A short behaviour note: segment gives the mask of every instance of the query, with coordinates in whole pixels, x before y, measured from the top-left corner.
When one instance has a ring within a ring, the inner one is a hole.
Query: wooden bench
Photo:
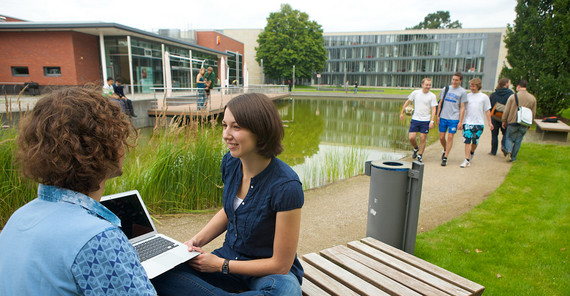
[[[541,140],[554,140],[566,142],[567,140],[568,134],[570,131],[570,126],[569,126],[563,122],[559,121],[555,123],[549,122],[543,122],[542,119],[535,119],[534,121],[537,127],[536,129],[536,133],[541,133]]]
[[[311,253],[303,256],[302,263],[305,273],[302,286],[303,295],[462,295],[481,295],[485,287],[407,253],[372,238],[365,238],[358,241],[354,241],[347,244],[333,247],[317,253]]]

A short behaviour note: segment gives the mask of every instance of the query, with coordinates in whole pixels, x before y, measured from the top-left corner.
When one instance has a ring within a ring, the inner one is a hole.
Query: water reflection
[[[357,162],[362,162],[362,166],[354,165],[359,171],[354,174],[362,173],[365,160],[390,160],[402,158],[410,148],[408,140],[408,130],[411,117],[406,117],[405,121],[400,121],[399,114],[404,100],[364,99],[308,98],[295,97],[275,101],[286,126],[284,142],[285,151],[280,155],[281,159],[292,166],[299,175],[304,183],[310,183],[309,187],[320,186],[335,180],[327,180],[329,175],[334,175],[346,169],[346,165],[343,159],[351,157]],[[437,132],[432,131],[428,141],[433,142],[437,137]],[[331,161],[337,163],[340,168],[332,168],[328,166]],[[314,179],[324,179],[322,184]]]

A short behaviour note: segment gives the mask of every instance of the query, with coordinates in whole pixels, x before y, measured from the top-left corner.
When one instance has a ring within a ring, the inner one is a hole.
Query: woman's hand
[[[224,259],[217,256],[211,253],[203,253],[187,262],[190,266],[196,270],[202,272],[206,272],[210,273],[217,272],[221,272]]]

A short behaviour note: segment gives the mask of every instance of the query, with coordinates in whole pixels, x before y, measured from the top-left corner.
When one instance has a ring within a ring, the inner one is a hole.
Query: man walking
[[[428,131],[433,128],[436,110],[437,102],[436,96],[430,91],[432,84],[431,78],[424,78],[421,85],[423,89],[419,90],[414,90],[409,96],[404,105],[400,114],[400,120],[404,120],[404,113],[409,104],[413,102],[415,106],[409,130],[409,140],[413,148],[412,158],[422,162]],[[419,131],[420,135],[420,145],[418,147],[416,138]]]
[[[447,159],[452,148],[454,136],[458,129],[461,130],[465,113],[465,103],[467,99],[467,95],[465,89],[460,86],[463,76],[460,72],[455,72],[452,78],[452,85],[445,87],[440,96],[438,111],[438,117],[439,133],[440,142],[443,148],[442,160],[441,165],[446,167],[447,163]]]
[[[465,159],[459,167],[464,168],[469,167],[474,156],[480,137],[483,132],[485,119],[486,117],[492,131],[494,128],[491,119],[490,111],[491,107],[489,97],[481,92],[482,82],[480,78],[475,78],[469,81],[469,86],[471,93],[467,95],[467,101],[465,104],[465,115],[463,129],[463,141],[465,145]]]
[[[535,97],[526,90],[528,83],[526,80],[520,80],[516,88],[517,93],[509,97],[502,118],[502,122],[503,128],[506,128],[506,158],[507,162],[511,162],[515,161],[523,139],[527,131],[530,127],[525,126],[517,123],[517,112],[520,106],[526,107],[532,110],[532,118],[536,117],[536,112],[537,102]]]

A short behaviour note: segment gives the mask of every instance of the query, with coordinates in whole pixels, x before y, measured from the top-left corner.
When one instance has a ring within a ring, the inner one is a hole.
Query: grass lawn
[[[503,184],[482,203],[469,212],[431,231],[419,234],[417,239],[415,255],[487,287],[483,295],[570,295],[570,268],[569,264],[570,242],[570,197],[568,181],[570,158],[570,146],[545,145],[524,143],[517,158]]]

